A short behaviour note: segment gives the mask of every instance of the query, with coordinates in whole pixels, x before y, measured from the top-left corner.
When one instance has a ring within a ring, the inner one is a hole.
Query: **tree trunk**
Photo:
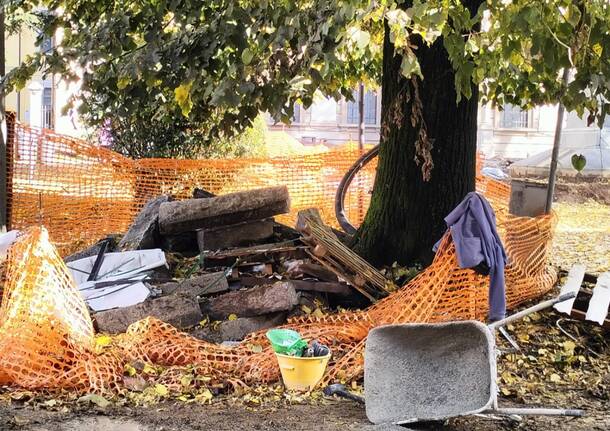
[[[401,55],[395,55],[386,27],[384,50],[382,89],[382,128],[378,168],[370,206],[364,221],[355,238],[354,247],[357,252],[374,264],[391,264],[395,261],[404,264],[420,263],[428,264],[433,256],[432,248],[447,229],[444,218],[467,194],[475,189],[475,178],[478,88],[472,84],[472,97],[457,104],[453,70],[441,38],[428,48],[421,42],[416,52],[424,79],[408,80],[400,73]],[[432,146],[431,154],[434,165],[428,182],[423,179],[421,167],[415,161],[417,139],[420,127],[413,127],[410,119],[416,90],[421,98],[424,120]],[[481,1],[474,1],[476,8]]]

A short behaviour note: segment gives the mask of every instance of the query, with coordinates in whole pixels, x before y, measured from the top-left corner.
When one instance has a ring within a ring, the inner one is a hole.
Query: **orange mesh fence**
[[[291,199],[291,213],[278,219],[292,225],[299,210],[313,207],[318,208],[325,222],[335,226],[334,203],[337,188],[344,174],[361,153],[353,148],[307,155],[268,159],[205,160],[148,159],[132,160],[108,149],[92,145],[85,141],[57,134],[49,130],[29,127],[11,120],[8,127],[10,147],[9,182],[9,217],[11,228],[19,229],[38,224],[47,228],[54,243],[64,255],[87,246],[112,233],[124,233],[146,201],[162,194],[169,194],[179,199],[191,197],[194,188],[202,188],[216,194],[280,185],[288,186]],[[345,210],[349,220],[358,226],[363,219],[370,201],[376,169],[376,159],[355,176],[345,196]],[[509,185],[477,175],[478,189],[494,203],[508,202]]]
[[[213,384],[250,385],[278,381],[279,368],[263,332],[253,334],[236,347],[227,348],[195,339],[156,319],[148,318],[131,325],[126,333],[113,337],[111,345],[98,352],[86,306],[46,229],[32,225],[45,224],[63,252],[96,240],[107,233],[124,231],[145,200],[163,192],[186,198],[194,187],[203,187],[215,193],[285,183],[289,187],[295,211],[310,206],[318,206],[327,222],[331,220],[335,189],[348,166],[358,155],[353,152],[338,152],[280,160],[219,161],[155,160],[132,161],[105,149],[92,147],[80,141],[20,126],[13,129],[11,216],[13,226],[27,229],[9,253],[5,291],[0,311],[0,384],[16,385],[30,389],[67,389],[103,393],[121,391],[124,365],[136,360],[169,367],[158,379],[171,388],[180,385],[181,373],[185,368],[210,378]],[[366,310],[291,319],[286,326],[296,329],[308,340],[317,339],[331,346],[333,357],[323,381],[358,378],[362,375],[364,343],[370,328],[390,323],[435,322],[456,319],[485,319],[489,278],[458,266],[451,237],[446,234],[432,264],[406,285]],[[510,260],[505,273],[508,305],[512,306],[548,291],[556,280],[556,274],[546,266],[554,224],[553,217],[523,218],[511,216],[506,212],[507,186],[479,176],[478,189],[488,195],[497,212],[499,229]],[[351,219],[359,223],[365,212],[375,169],[371,165],[355,183],[347,206]],[[252,345],[264,346],[263,352],[253,349]]]
[[[12,150],[10,169],[9,208],[11,228],[18,229],[37,224],[46,226],[54,243],[64,255],[90,244],[109,234],[124,232],[146,201],[162,194],[170,194],[179,199],[190,197],[194,188],[202,188],[217,194],[277,185],[287,185],[291,198],[291,213],[278,219],[292,225],[299,210],[317,207],[327,222],[334,220],[334,200],[337,187],[344,174],[359,155],[358,150],[348,149],[295,157],[264,159],[206,160],[150,159],[133,160],[107,149],[92,145],[84,141],[56,134],[49,130],[33,128],[13,122],[9,130],[9,140]],[[375,164],[359,173],[346,197],[346,210],[350,219],[357,223],[361,221],[367,209],[375,173]]]

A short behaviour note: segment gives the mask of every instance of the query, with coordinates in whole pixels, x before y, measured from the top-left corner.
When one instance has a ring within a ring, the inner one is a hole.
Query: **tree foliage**
[[[276,119],[289,122],[296,100],[308,108],[317,92],[336,98],[351,95],[351,89],[361,80],[379,81],[384,23],[388,26],[397,56],[402,56],[402,74],[423,79],[415,51],[419,42],[431,44],[441,37],[453,64],[458,98],[471,96],[471,81],[480,85],[482,102],[511,103],[526,108],[537,104],[563,102],[567,108],[601,121],[610,110],[610,4],[605,0],[490,0],[483,2],[477,13],[472,15],[460,0],[415,0],[406,2],[390,0],[300,0],[151,0],[135,2],[124,0],[8,0],[8,11],[32,11],[41,5],[56,13],[40,16],[43,34],[62,34],[62,43],[54,50],[27,58],[22,66],[3,80],[4,85],[21,87],[36,69],[74,79],[82,78],[79,109],[89,123],[101,125],[108,118],[136,120],[143,106],[150,107],[151,114],[167,122],[192,122],[204,139],[233,135],[249,126],[260,111],[268,112]],[[574,71],[568,87],[563,89],[560,72],[566,67]]]

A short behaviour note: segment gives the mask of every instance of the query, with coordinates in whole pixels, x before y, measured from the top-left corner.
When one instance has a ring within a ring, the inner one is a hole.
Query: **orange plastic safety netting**
[[[171,372],[187,366],[217,383],[250,385],[278,381],[279,369],[263,333],[255,333],[235,348],[227,348],[195,339],[160,321],[150,318],[134,323],[125,334],[113,337],[111,345],[99,351],[95,345],[93,330],[87,309],[46,229],[36,226],[40,223],[49,226],[50,235],[63,252],[93,241],[106,233],[125,231],[140,206],[149,198],[164,192],[186,197],[194,187],[202,187],[217,193],[246,188],[286,183],[290,189],[294,210],[317,205],[326,219],[330,220],[335,190],[342,175],[358,153],[346,151],[283,160],[249,161],[129,160],[107,150],[90,146],[83,142],[19,126],[13,129],[11,216],[13,227],[26,228],[24,234],[10,250],[3,299],[0,308],[0,384],[11,384],[33,389],[71,389],[80,391],[113,392],[122,389],[124,365],[137,360],[170,367],[161,377],[166,384],[179,384],[179,375]],[[487,312],[488,278],[458,267],[452,242],[446,235],[432,264],[408,284],[366,310],[294,319],[287,325],[297,330],[307,339],[318,339],[331,346],[334,356],[325,376],[325,382],[337,378],[348,380],[362,376],[363,348],[369,329],[383,324],[461,319],[484,319]],[[498,224],[510,261],[506,269],[506,289],[509,307],[549,291],[557,276],[546,264],[554,225],[553,217],[523,218],[511,216],[505,211],[509,188],[501,183],[478,177],[477,186],[492,202],[497,212]],[[352,220],[360,220],[367,206],[375,169],[371,165],[352,186],[348,209]],[[265,346],[261,353],[253,345]]]
[[[46,226],[54,243],[64,255],[95,242],[109,234],[124,232],[147,200],[163,194],[170,194],[178,199],[190,197],[195,188],[202,188],[216,194],[281,185],[287,185],[291,199],[291,213],[277,219],[292,225],[299,210],[316,207],[327,222],[334,220],[334,200],[337,187],[344,174],[361,153],[351,148],[307,155],[267,159],[240,159],[226,160],[130,159],[108,149],[93,145],[85,141],[53,133],[49,130],[32,128],[13,121],[9,125],[9,216],[11,228],[18,229],[37,224]],[[376,165],[372,164],[356,176],[346,196],[346,211],[349,218],[357,224],[361,221],[368,207]]]

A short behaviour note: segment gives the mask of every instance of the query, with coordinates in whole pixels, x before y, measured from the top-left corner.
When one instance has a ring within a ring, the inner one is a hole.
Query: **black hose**
[[[357,160],[348,170],[342,179],[337,189],[335,200],[335,215],[338,222],[341,227],[347,234],[351,235],[355,234],[357,230],[346,217],[344,203],[346,191],[356,174],[373,159],[379,154],[379,145],[375,145],[372,149],[360,156]]]

